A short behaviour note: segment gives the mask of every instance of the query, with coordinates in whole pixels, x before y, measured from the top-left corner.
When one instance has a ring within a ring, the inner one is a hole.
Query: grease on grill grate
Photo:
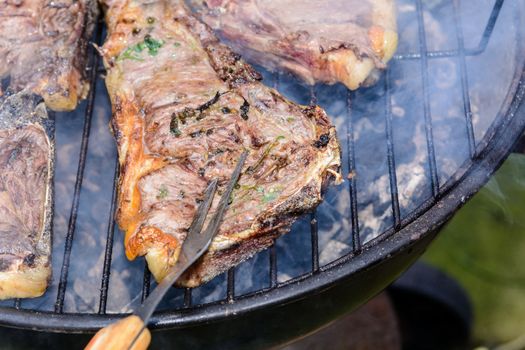
[[[387,72],[375,86],[350,93],[342,86],[317,86],[311,89],[300,85],[293,77],[263,72],[266,84],[273,85],[292,100],[306,105],[313,101],[325,108],[336,126],[343,151],[344,185],[330,188],[315,214],[305,216],[295,224],[291,232],[278,240],[275,247],[256,256],[228,273],[193,291],[172,289],[160,309],[180,308],[219,301],[232,302],[239,296],[272,288],[321,271],[324,266],[405,225],[434,202],[437,196],[455,183],[451,177],[476,151],[495,118],[508,89],[503,83],[512,81],[515,67],[511,64],[487,67],[488,62],[506,61],[516,55],[513,37],[494,24],[512,22],[512,6],[504,6],[501,0],[484,7],[472,3],[462,3],[460,12],[457,1],[398,1],[399,49]],[[56,210],[54,228],[53,282],[44,297],[21,302],[21,308],[84,313],[125,312],[142,300],[154,286],[142,260],[126,261],[122,245],[122,234],[113,223],[113,208],[116,149],[108,128],[110,109],[105,88],[96,64],[92,76],[97,79],[95,93],[73,113],[56,115],[57,130]],[[98,43],[102,37],[99,27]]]

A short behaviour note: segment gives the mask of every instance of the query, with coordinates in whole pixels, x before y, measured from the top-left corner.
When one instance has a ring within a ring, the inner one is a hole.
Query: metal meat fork
[[[98,331],[85,348],[87,350],[109,349],[114,350],[140,350],[148,348],[151,338],[151,334],[147,328],[147,324],[154,311],[166,293],[175,282],[202,254],[208,250],[212,240],[218,231],[234,187],[238,180],[248,152],[244,150],[225,190],[221,197],[216,211],[205,230],[202,231],[207,215],[212,203],[217,187],[217,179],[212,180],[206,189],[204,199],[199,206],[188,232],[187,238],[183,244],[179,259],[166,276],[142,304],[134,310],[131,315]]]

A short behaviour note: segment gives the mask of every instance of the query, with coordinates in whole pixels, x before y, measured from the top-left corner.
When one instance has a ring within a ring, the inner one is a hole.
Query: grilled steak
[[[54,133],[52,121],[48,119],[44,103],[40,103],[38,97],[22,92],[11,96],[0,98],[0,299],[34,297],[42,295],[46,288],[51,272],[50,261],[53,191]]]
[[[86,49],[93,30],[96,13],[96,1],[92,0],[0,0],[0,70],[0,79],[10,78],[10,88],[18,91],[26,88],[43,97],[48,107],[58,111],[71,110],[75,108],[79,99],[83,98],[87,95],[88,85],[85,79]]]
[[[125,232],[125,249],[129,259],[144,255],[156,280],[161,280],[176,261],[196,209],[210,180],[219,178],[219,193],[229,178],[242,151],[249,150],[249,155],[220,229],[209,250],[179,282],[185,286],[197,286],[270,245],[277,236],[287,231],[296,217],[318,205],[321,200],[321,188],[332,178],[339,180],[340,154],[334,128],[321,108],[299,106],[285,99],[275,91],[263,85],[257,72],[218,41],[209,28],[190,15],[182,0],[104,0],[108,30],[107,40],[102,49],[107,70],[106,82],[113,107],[112,127],[118,144],[120,169],[117,222]],[[217,205],[218,195],[211,212]]]
[[[219,33],[220,37],[233,47],[235,51],[243,53],[247,58],[272,70],[285,69],[297,75],[310,85],[318,81],[331,84],[341,82],[351,89],[355,89],[364,84],[370,84],[377,78],[376,70],[385,68],[385,64],[392,56],[397,46],[397,39],[394,0],[198,0],[189,0],[198,13],[201,19]]]

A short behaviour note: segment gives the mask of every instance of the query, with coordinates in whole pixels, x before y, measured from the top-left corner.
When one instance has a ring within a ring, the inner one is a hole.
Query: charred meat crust
[[[4,63],[0,70],[0,77],[10,79],[9,89],[16,91],[29,90],[43,97],[49,108],[58,111],[73,110],[79,101],[87,96],[89,86],[87,80],[87,48],[91,39],[98,10],[96,0],[64,0],[59,2],[50,0],[24,0],[15,2],[0,0],[0,10],[3,14],[0,26],[0,60]]]
[[[339,181],[340,152],[334,128],[325,113],[318,107],[299,106],[285,99],[277,92],[260,83],[260,74],[218,41],[209,28],[190,15],[181,0],[162,0],[129,3],[125,0],[105,0],[104,4],[107,8],[108,37],[101,51],[107,70],[106,82],[113,106],[112,129],[118,144],[120,169],[117,222],[125,232],[126,255],[130,259],[144,255],[155,278],[160,281],[176,261],[189,226],[206,185],[214,178],[219,178],[219,195],[243,150],[249,150],[249,155],[217,237],[202,262],[213,258],[214,268],[204,263],[192,270],[194,275],[207,276],[206,280],[267,245],[268,241],[287,230],[297,215],[314,209],[321,200],[321,191],[330,178]],[[245,251],[235,250],[238,257],[224,258],[233,247],[251,247]],[[263,236],[264,244],[249,243]],[[211,211],[217,206],[214,201]],[[198,278],[202,284],[206,279]]]
[[[183,287],[195,288],[210,280],[214,277],[224,272],[230,267],[235,266],[252,257],[257,253],[272,246],[276,238],[288,232],[288,228],[281,230],[275,230],[262,233],[258,236],[243,241],[227,249],[209,254],[200,259],[178,280],[177,285]]]
[[[54,141],[54,121],[48,118],[40,97],[24,92],[0,98],[0,143],[1,147],[0,158],[0,210],[2,214],[0,220],[0,299],[37,297],[43,294],[51,276],[51,237],[53,210]]]
[[[212,34],[207,26],[192,16],[188,16],[185,11],[181,11],[175,15],[174,20],[184,24],[194,36],[198,37],[203,47],[208,54],[210,62],[217,74],[222,80],[227,82],[232,86],[236,86],[245,83],[258,81],[262,80],[262,76],[253,67],[242,60],[240,55],[232,51],[225,45],[219,42],[218,38]]]

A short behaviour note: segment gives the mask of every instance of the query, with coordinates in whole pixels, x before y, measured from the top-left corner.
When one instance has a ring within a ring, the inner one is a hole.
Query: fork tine
[[[207,188],[205,194],[205,200],[200,204],[195,217],[190,227],[193,233],[189,235],[183,244],[181,253],[177,262],[140,307],[134,313],[140,317],[146,324],[155,309],[166,292],[181,275],[190,266],[207,250],[211,243],[213,237],[218,230],[229,201],[229,198],[235,185],[239,179],[242,168],[247,156],[248,152],[244,151],[231,177],[226,189],[219,202],[218,208],[209,223],[203,234],[194,234],[199,232],[205,220],[204,219],[211,205],[212,200],[217,187],[217,180],[213,180]]]
[[[196,213],[188,231],[189,238],[193,236],[192,235],[200,233],[204,224],[205,220],[207,216],[213,200],[217,187],[218,179],[213,179],[208,186],[205,191],[203,202],[201,202]]]
[[[217,209],[213,217],[210,221],[203,234],[203,236],[211,242],[211,238],[214,237],[218,230],[225,212],[228,205],[231,194],[240,176],[241,171],[248,154],[248,151],[244,151],[241,155],[236,167],[228,183],[225,191],[222,195],[219,202]],[[207,246],[203,248],[207,250]]]

